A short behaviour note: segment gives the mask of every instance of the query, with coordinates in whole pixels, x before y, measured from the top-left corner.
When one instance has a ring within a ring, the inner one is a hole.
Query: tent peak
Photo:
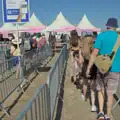
[[[33,13],[30,19],[36,18],[37,19],[38,19],[35,14],[36,13]]]
[[[39,27],[45,27],[45,26],[36,16],[34,12],[31,17],[29,22],[24,25],[26,27],[30,27],[34,28]]]
[[[88,21],[89,21],[87,15],[85,13],[82,19],[84,20],[84,19]]]
[[[85,13],[77,27],[78,29],[87,31],[91,30],[96,31],[99,29],[97,28],[93,25],[92,24],[88,19]]]

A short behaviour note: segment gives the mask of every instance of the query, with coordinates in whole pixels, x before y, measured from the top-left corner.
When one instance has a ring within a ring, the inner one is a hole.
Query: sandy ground
[[[92,113],[91,111],[91,107],[89,101],[83,101],[81,97],[81,94],[80,89],[76,89],[76,87],[72,82],[71,84],[70,77],[70,67],[67,67],[66,78],[65,77],[64,90],[64,99],[62,111],[61,120],[96,120],[96,113]]]

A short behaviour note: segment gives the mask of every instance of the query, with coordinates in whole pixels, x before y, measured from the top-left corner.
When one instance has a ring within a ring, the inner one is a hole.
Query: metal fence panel
[[[23,70],[24,76],[28,76],[32,71],[33,73],[34,68],[39,67],[42,62],[50,56],[52,55],[52,50],[50,45],[46,44],[46,45],[39,49],[36,49],[28,52],[24,54],[23,59],[24,57],[23,62]]]
[[[9,97],[10,94],[20,85],[21,81],[20,79],[21,79],[19,75],[19,78],[16,78],[16,69],[18,66],[19,68],[19,73],[21,70],[19,66],[17,65],[19,64],[14,63],[14,60],[17,58],[13,58],[9,60],[8,60],[5,62],[0,64],[0,102],[2,102]]]
[[[49,112],[50,114],[49,101],[49,92],[48,85],[46,84],[42,85],[41,85],[39,89],[37,91],[35,95],[32,99],[27,105],[23,112],[21,112],[19,116],[18,116],[16,120],[50,120],[50,116]]]
[[[20,57],[14,57],[8,60],[4,61],[1,63],[0,64],[0,104],[1,106],[3,102],[23,83],[25,79],[23,78],[27,76],[28,78],[29,72],[30,74],[32,69],[32,73],[36,68],[35,67],[40,65],[40,62],[44,62],[42,61],[44,60],[49,56],[52,51],[50,46],[46,44],[42,49],[38,49],[30,51],[26,53],[22,56]],[[19,70],[19,76],[20,77],[16,78],[16,72],[18,68]],[[18,58],[18,62],[16,64],[16,59]],[[21,86],[22,92],[23,90]],[[49,52],[49,53],[46,52],[50,51]],[[41,53],[41,55],[38,54]],[[4,109],[3,107],[2,109]]]
[[[115,120],[119,120],[120,118],[120,82],[119,80],[118,87],[117,91],[114,97],[114,103],[112,111],[113,116]]]
[[[56,103],[57,99],[59,96],[60,89],[62,80],[62,75],[64,74],[65,66],[65,64],[67,59],[66,55],[67,57],[67,51],[66,53],[67,49],[67,46],[65,45],[61,51],[60,54],[57,59],[54,65],[49,74],[48,80],[47,82],[49,87],[50,93],[50,99],[51,105],[50,103],[51,107],[51,119],[53,119],[55,110]]]
[[[41,85],[39,89],[37,91],[35,95],[32,100],[28,103],[23,112],[21,112],[19,116],[18,116],[16,120],[50,120],[50,119],[52,120],[54,113],[55,108],[58,95],[59,90],[60,90],[59,86],[62,80],[62,76],[61,76],[63,73],[65,68],[65,64],[67,59],[66,55],[67,57],[67,46],[64,46],[64,47],[61,52],[56,61],[49,74],[48,80],[47,82],[48,84]]]

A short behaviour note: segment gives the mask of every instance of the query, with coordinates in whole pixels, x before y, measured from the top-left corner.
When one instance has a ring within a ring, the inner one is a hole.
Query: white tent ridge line
[[[95,27],[93,24],[92,26],[92,24],[88,19],[86,15],[84,13],[84,15],[81,20],[77,27],[75,27],[79,30],[84,31],[100,31],[100,29]]]
[[[52,31],[56,30],[63,29],[66,27],[66,28],[69,27],[67,28],[71,27],[69,28],[74,28],[74,27],[63,15],[61,11],[57,16],[56,18],[51,25],[50,25],[45,29],[48,31]]]
[[[38,19],[34,13],[33,13],[31,17],[29,22],[25,24],[24,23],[24,27],[28,27],[29,29],[29,27],[34,29],[35,28],[45,28],[45,25]]]

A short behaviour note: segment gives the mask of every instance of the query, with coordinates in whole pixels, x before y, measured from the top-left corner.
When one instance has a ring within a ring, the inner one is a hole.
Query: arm
[[[12,46],[11,45],[10,52],[13,56],[14,51],[15,53],[15,48]]]
[[[22,12],[22,8],[20,8],[20,12],[17,19],[17,22],[21,22],[22,16],[23,16]]]
[[[91,76],[89,75],[90,71],[91,68],[95,61],[97,54],[98,56],[99,50],[100,50],[102,45],[102,41],[103,37],[102,38],[102,33],[98,35],[96,41],[94,45],[94,48],[91,55],[87,69],[86,74],[87,77]]]

